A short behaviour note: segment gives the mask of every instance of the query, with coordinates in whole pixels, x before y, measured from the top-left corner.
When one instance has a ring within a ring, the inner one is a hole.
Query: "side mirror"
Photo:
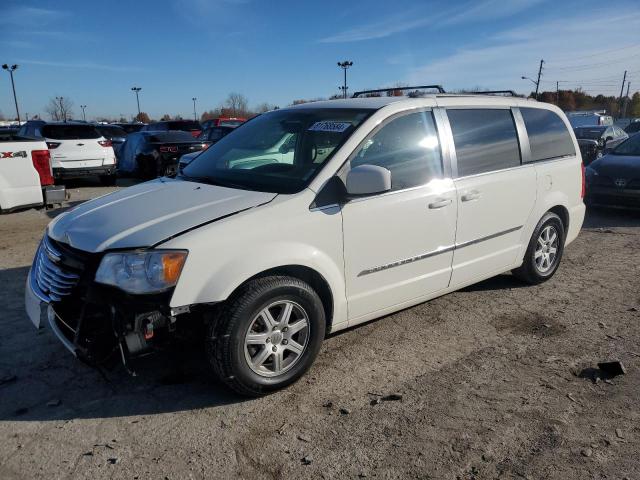
[[[385,192],[391,190],[391,172],[387,169],[383,167],[372,165],[362,165],[352,168],[349,172],[346,181],[346,187],[348,195],[367,195]]]
[[[610,141],[614,139],[613,138],[612,136],[607,136],[605,139],[605,144]]]

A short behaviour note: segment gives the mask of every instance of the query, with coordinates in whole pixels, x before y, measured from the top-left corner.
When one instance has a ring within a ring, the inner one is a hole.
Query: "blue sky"
[[[636,0],[617,0],[614,6],[601,0],[563,1],[554,0],[384,1],[171,0],[50,1],[2,0],[0,19],[0,63],[19,63],[15,78],[21,113],[42,113],[50,97],[61,96],[72,98],[78,118],[81,104],[86,104],[88,117],[130,115],[136,113],[135,97],[129,88],[141,85],[141,108],[153,117],[168,114],[192,115],[192,97],[198,97],[198,111],[218,106],[230,91],[243,93],[253,106],[263,102],[284,106],[299,98],[327,97],[337,92],[343,77],[335,62],[348,58],[355,63],[349,71],[350,90],[390,86],[399,83],[441,83],[448,89],[471,88],[509,88],[528,93],[533,85],[519,77],[536,75],[540,57],[546,61],[542,87],[553,90],[558,79],[565,88],[581,86],[590,93],[619,94],[624,69],[630,70],[631,92],[640,89],[640,3]],[[0,111],[6,116],[15,115],[8,73],[0,71]]]

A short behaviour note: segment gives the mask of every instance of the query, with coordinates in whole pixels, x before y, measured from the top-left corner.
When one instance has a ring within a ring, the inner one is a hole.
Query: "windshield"
[[[337,149],[373,111],[366,109],[327,109],[304,109],[278,110],[257,117],[227,135],[206,150],[184,169],[184,176],[196,180],[238,188],[279,193],[295,193],[305,188],[315,175],[330,158]]]
[[[110,126],[108,127],[99,126],[95,128],[104,136],[107,137],[126,137],[127,134],[122,128]]]
[[[172,121],[167,123],[169,131],[170,130],[193,131],[201,130],[201,126],[198,122],[194,121]]]
[[[604,131],[605,131],[606,127],[604,128],[591,127],[589,128],[578,128],[574,129],[575,134],[576,138],[583,139],[592,139],[596,140],[600,138]]]
[[[622,143],[609,153],[616,155],[640,156],[640,134],[631,137],[627,140]]]

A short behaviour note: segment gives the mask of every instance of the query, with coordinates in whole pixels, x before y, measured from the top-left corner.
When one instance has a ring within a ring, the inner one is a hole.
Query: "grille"
[[[54,302],[60,302],[62,298],[71,294],[73,288],[78,284],[80,276],[76,273],[70,271],[59,263],[62,257],[62,253],[52,245],[46,234],[36,254],[33,271],[35,272],[35,278],[39,288],[46,295]]]

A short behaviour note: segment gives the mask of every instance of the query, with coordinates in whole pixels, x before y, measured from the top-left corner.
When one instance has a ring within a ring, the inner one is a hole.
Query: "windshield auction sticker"
[[[328,132],[337,133],[341,133],[348,129],[352,123],[348,122],[322,121],[315,123],[308,128],[308,131]]]

